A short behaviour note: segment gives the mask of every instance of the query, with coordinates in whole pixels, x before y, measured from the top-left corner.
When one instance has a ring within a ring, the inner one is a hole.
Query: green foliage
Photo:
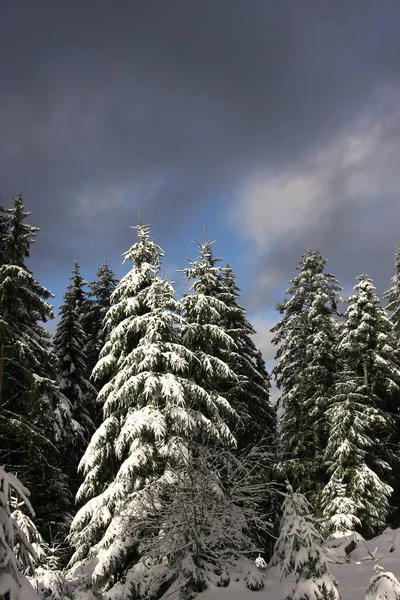
[[[392,491],[390,469],[395,459],[390,445],[394,419],[390,413],[392,395],[397,393],[400,380],[400,372],[393,359],[394,340],[392,326],[380,304],[371,280],[365,275],[360,275],[345,316],[345,320],[338,344],[338,349],[342,371],[335,385],[332,404],[327,413],[331,426],[331,431],[325,455],[331,478],[324,490],[322,500],[325,515],[332,531],[352,531],[357,528],[368,534],[374,533],[384,527],[388,513],[388,499]]]
[[[78,512],[72,524],[71,539],[76,548],[72,562],[91,559],[96,554],[100,559],[93,573],[92,582],[98,589],[107,589],[126,573],[130,563],[138,561],[137,550],[138,541],[124,524],[128,515],[133,515],[140,505],[144,489],[152,488],[187,456],[189,445],[229,447],[234,445],[235,441],[226,421],[235,414],[229,403],[212,388],[202,386],[197,373],[207,374],[207,382],[217,382],[220,377],[232,377],[230,369],[223,361],[205,352],[195,352],[181,341],[190,338],[190,325],[179,313],[180,307],[171,284],[160,276],[162,250],[150,236],[150,228],[141,224],[136,227],[139,239],[125,255],[125,260],[133,262],[131,270],[122,278],[111,297],[112,306],[107,313],[105,323],[110,333],[94,371],[94,377],[107,380],[99,394],[104,420],[93,436],[81,463],[85,478],[78,494],[78,500],[87,502]]]
[[[70,282],[64,295],[64,302],[60,309],[60,320],[53,341],[54,350],[58,360],[58,367],[57,384],[69,403],[69,411],[67,427],[63,434],[64,446],[64,459],[66,466],[66,471],[70,479],[72,488],[75,494],[80,482],[77,478],[77,467],[95,429],[93,419],[96,413],[95,399],[96,392],[93,386],[86,378],[86,356],[85,352],[86,338],[82,325],[82,308],[85,299],[84,288],[85,282],[80,274],[79,265],[76,260]]]
[[[252,337],[256,332],[247,319],[245,309],[238,304],[239,292],[232,269],[228,264],[222,271],[218,294],[219,299],[224,301],[228,310],[224,311],[220,323],[224,329],[232,338],[235,344],[235,351],[227,354],[225,359],[235,373],[237,378],[228,388],[226,397],[239,415],[239,421],[234,430],[234,434],[237,440],[239,449],[263,443],[268,445],[271,450],[275,446],[276,438],[276,415],[269,398],[270,380],[261,353],[256,347]]]
[[[334,275],[324,272],[326,261],[318,251],[310,250],[303,256],[297,268],[299,273],[290,281],[291,285],[286,292],[288,298],[278,305],[278,309],[283,316],[281,320],[271,331],[275,334],[272,341],[278,348],[276,357],[279,361],[273,371],[277,384],[281,391],[279,404],[283,411],[281,421],[280,450],[283,470],[301,491],[312,491],[314,501],[327,474],[322,459],[328,436],[328,425],[326,413],[331,397],[331,392],[337,370],[336,344],[338,331],[338,306],[341,301],[340,292],[341,288]]]
[[[323,546],[325,541],[311,512],[311,505],[302,494],[293,492],[292,488],[288,484],[283,506],[283,515],[281,521],[280,533],[275,545],[274,553],[271,561],[271,565],[277,565],[280,570],[282,578],[289,581],[285,600],[334,600],[340,598],[337,583],[330,575],[328,568],[325,550]]]
[[[51,528],[63,518],[68,502],[68,493],[65,480],[59,468],[59,455],[56,447],[62,427],[62,398],[53,379],[55,372],[55,357],[51,349],[50,336],[43,328],[41,323],[53,318],[52,308],[47,301],[53,295],[38,283],[24,262],[28,255],[38,229],[23,222],[30,213],[24,211],[22,197],[18,196],[14,201],[14,208],[4,210],[7,221],[7,232],[4,239],[5,261],[0,267],[0,425],[1,440],[0,459],[11,471],[16,472],[25,485],[30,487],[41,531],[49,537]],[[55,414],[61,418],[54,419]]]
[[[96,272],[97,279],[93,281],[89,284],[89,291],[86,299],[82,307],[82,325],[86,335],[85,356],[86,354],[86,378],[89,379],[100,356],[100,353],[108,338],[109,334],[109,328],[105,326],[104,321],[109,308],[111,307],[111,296],[117,285],[118,281],[105,260]],[[98,392],[104,383],[97,380],[95,385]]]

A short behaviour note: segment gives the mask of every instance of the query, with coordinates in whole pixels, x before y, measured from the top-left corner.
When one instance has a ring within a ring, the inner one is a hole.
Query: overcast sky
[[[259,342],[269,357],[268,328],[278,318],[274,310],[300,257],[309,246],[319,248],[347,291],[362,270],[373,278],[380,292],[389,285],[396,246],[400,244],[400,2],[396,0],[35,0],[1,0],[0,5],[0,193],[5,206],[21,191],[27,208],[32,211],[31,222],[41,228],[30,265],[39,280],[55,292],[58,307],[75,258],[80,262],[84,276],[90,279],[105,257],[121,276],[121,254],[132,244],[139,203],[144,221],[155,223],[154,234],[165,250],[167,270],[171,276],[197,253],[189,240],[202,237],[203,224],[207,226],[207,236],[217,240],[216,253],[234,266],[243,295],[242,300],[259,330]]]

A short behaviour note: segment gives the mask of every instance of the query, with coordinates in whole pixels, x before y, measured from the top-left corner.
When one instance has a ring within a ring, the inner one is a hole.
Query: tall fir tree
[[[241,414],[237,410],[241,408],[233,392],[235,387],[239,385],[239,377],[232,368],[233,364],[237,365],[240,359],[235,341],[227,330],[231,317],[235,313],[235,309],[227,305],[227,301],[233,304],[235,298],[223,281],[223,269],[216,264],[221,260],[213,254],[212,247],[215,242],[205,241],[201,243],[195,242],[199,250],[198,260],[190,260],[190,266],[182,270],[187,280],[192,282],[189,292],[181,299],[181,310],[188,325],[182,329],[182,338],[184,345],[191,349],[198,357],[198,368],[191,374],[196,381],[207,389],[225,398],[235,410],[235,416],[230,423],[230,427],[236,430],[239,426]],[[213,357],[213,363],[209,368],[203,359],[204,355]],[[225,369],[229,363],[229,370]]]
[[[65,479],[60,470],[57,443],[60,442],[69,405],[54,383],[56,360],[51,348],[50,335],[40,323],[53,318],[52,308],[47,301],[53,295],[38,283],[25,264],[38,229],[24,222],[30,213],[25,211],[21,195],[15,199],[13,208],[5,210],[7,229],[3,244],[5,261],[0,267],[0,422],[1,439],[0,462],[4,463],[10,471],[17,473],[23,484],[30,488],[39,526],[48,539],[54,532],[55,524],[64,518],[68,505],[68,492]]]
[[[58,373],[57,382],[60,390],[66,397],[70,404],[70,416],[71,422],[70,435],[66,436],[65,444],[66,470],[76,494],[79,479],[77,479],[77,467],[95,429],[93,419],[97,410],[95,404],[96,392],[93,386],[86,378],[86,357],[85,353],[86,337],[81,323],[82,319],[82,309],[85,299],[84,287],[86,283],[80,274],[79,263],[75,261],[70,282],[64,295],[64,302],[59,310],[61,318],[58,324],[53,341],[54,350],[58,360]]]
[[[368,534],[374,533],[385,526],[388,513],[388,502],[391,492],[391,466],[395,459],[391,446],[393,427],[393,418],[389,411],[391,406],[391,397],[399,392],[400,372],[393,359],[394,343],[392,326],[380,304],[371,280],[364,273],[359,278],[345,315],[345,321],[338,345],[339,356],[342,369],[335,387],[333,401],[327,413],[332,427],[325,455],[331,477],[322,494],[322,503],[325,517],[332,531],[337,532],[359,529]]]
[[[104,420],[94,435],[80,465],[86,477],[78,493],[78,500],[87,502],[78,512],[72,524],[71,539],[76,549],[72,562],[89,560],[95,556],[99,559],[92,577],[94,587],[102,590],[111,588],[121,577],[134,580],[138,572],[152,568],[138,552],[139,541],[134,533],[136,515],[151,489],[168,476],[171,469],[180,467],[200,445],[226,447],[234,445],[235,441],[227,423],[234,412],[227,401],[212,389],[204,387],[194,375],[199,370],[206,374],[207,380],[215,382],[220,378],[232,376],[228,366],[210,354],[193,351],[181,343],[182,331],[187,337],[198,332],[179,315],[179,307],[172,285],[160,276],[162,250],[150,236],[150,227],[138,223],[137,229],[139,240],[125,254],[125,261],[132,261],[132,268],[121,280],[112,295],[112,305],[106,316],[106,327],[111,331],[93,375],[108,380],[98,395],[104,406]]]
[[[400,366],[400,247],[396,249],[395,262],[395,274],[392,279],[390,288],[383,294],[383,298],[387,301],[386,309],[393,327],[394,345],[393,357],[397,365]],[[394,488],[392,499],[392,519],[391,517],[392,526],[396,526],[400,525],[400,511],[398,507],[400,506],[400,460],[393,465],[393,477],[392,484]],[[391,400],[391,411],[394,420],[392,442],[394,448],[400,447],[400,392],[392,393]]]
[[[340,293],[341,289],[334,275],[325,272],[326,261],[319,251],[309,249],[303,256],[297,268],[298,274],[290,281],[291,285],[286,292],[289,297],[276,307],[284,317],[271,331],[275,334],[272,341],[278,348],[276,357],[279,361],[273,371],[277,384],[281,391],[279,405],[283,411],[280,424],[280,449],[283,467],[290,479],[302,491],[310,492],[315,503],[321,490],[321,483],[327,478],[323,462],[323,453],[327,443],[329,426],[326,415],[337,370],[337,359],[335,351],[339,326],[337,320],[339,304],[342,300]]]
[[[109,332],[104,322],[106,314],[111,306],[111,296],[118,283],[114,273],[111,269],[105,260],[96,272],[97,279],[89,283],[89,291],[82,309],[83,314],[82,323],[87,339],[85,348],[86,360],[86,379],[90,378],[93,370],[99,359],[100,353],[108,338]],[[102,386],[101,382],[97,381],[95,386],[98,392]]]
[[[238,304],[240,289],[237,287],[234,274],[228,263],[222,273],[221,290],[217,296],[228,306],[229,311],[225,312],[224,319],[221,324],[226,332],[231,336],[235,343],[236,351],[228,355],[226,360],[238,378],[231,388],[227,397],[240,416],[240,420],[234,432],[238,442],[238,448],[251,447],[260,443],[268,444],[270,449],[275,445],[276,423],[276,415],[269,398],[270,380],[261,352],[257,349],[252,336],[256,333],[246,316],[246,310]]]
[[[203,368],[196,368],[191,375],[198,383],[207,389],[222,396],[236,412],[228,423],[236,439],[235,451],[239,456],[244,448],[259,444],[270,454],[267,467],[263,471],[262,476],[265,482],[270,479],[275,455],[275,423],[274,412],[269,402],[269,379],[261,356],[249,335],[253,330],[246,318],[245,310],[237,304],[238,292],[231,269],[219,266],[220,259],[213,254],[213,242],[206,240],[201,243],[195,242],[199,251],[198,259],[190,260],[190,266],[183,270],[186,279],[192,283],[188,294],[181,299],[182,313],[189,325],[182,328],[182,342],[198,356],[198,365],[202,364],[204,353],[214,357],[216,367],[228,365],[230,372],[224,377],[211,378]],[[266,494],[264,510],[269,513],[274,498],[271,494]]]

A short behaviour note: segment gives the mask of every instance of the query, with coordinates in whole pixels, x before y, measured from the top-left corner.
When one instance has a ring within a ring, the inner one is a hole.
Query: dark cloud
[[[0,189],[4,203],[21,190],[42,232],[35,259],[39,267],[64,266],[84,253],[88,260],[122,252],[133,237],[127,226],[135,220],[137,203],[142,205],[146,220],[155,222],[162,236],[177,231],[200,204],[209,202],[214,189],[229,189],[253,170],[261,167],[278,168],[296,163],[304,153],[309,152],[371,103],[371,93],[381,86],[393,83],[400,74],[400,6],[396,0],[380,3],[364,0],[321,2],[315,0],[268,2],[261,0],[131,0],[63,2],[5,0],[0,5],[0,165]],[[278,265],[286,268],[285,247],[272,254]],[[303,244],[302,240],[287,249],[291,256]]]
[[[259,282],[255,293],[247,293],[245,300],[248,307],[255,312],[268,306],[272,307],[283,300],[285,290],[289,287],[288,280],[296,275],[296,269],[303,253],[309,248],[319,249],[328,262],[326,270],[335,274],[344,290],[343,294],[346,299],[351,294],[358,275],[366,272],[372,279],[379,295],[389,288],[394,272],[394,258],[396,247],[400,245],[399,220],[396,216],[398,210],[398,200],[385,200],[383,207],[379,203],[368,211],[354,203],[346,203],[335,206],[323,226],[312,224],[297,235],[285,241],[281,240],[270,248],[267,254],[260,256],[255,265],[258,276],[254,276]],[[276,312],[276,322],[280,317]]]

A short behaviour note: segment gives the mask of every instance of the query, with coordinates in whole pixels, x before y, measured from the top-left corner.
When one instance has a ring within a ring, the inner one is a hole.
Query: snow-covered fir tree
[[[224,311],[222,325],[224,329],[232,338],[235,344],[235,352],[231,352],[227,357],[227,361],[238,378],[231,387],[227,397],[240,416],[240,420],[233,433],[238,440],[238,449],[264,442],[272,449],[275,441],[276,423],[276,415],[269,398],[270,381],[261,352],[257,349],[252,336],[256,333],[246,316],[246,311],[238,304],[239,292],[232,269],[228,263],[222,272],[220,290],[217,297],[225,302],[230,311]]]
[[[245,311],[237,303],[237,290],[232,271],[229,267],[225,269],[219,266],[220,259],[213,254],[214,243],[206,240],[201,243],[195,242],[199,251],[198,259],[190,261],[190,266],[183,270],[186,279],[192,283],[188,294],[181,300],[182,312],[189,325],[182,327],[182,340],[198,357],[197,367],[192,374],[196,382],[208,389],[224,397],[236,412],[235,418],[229,421],[229,425],[237,441],[237,452],[252,444],[263,443],[269,454],[275,453],[275,422],[274,413],[269,402],[269,380],[261,357],[249,335],[252,329],[246,318]],[[229,365],[230,373],[225,377],[210,377],[210,370],[202,367],[204,355],[213,356],[217,372]],[[266,496],[264,510],[269,511],[271,496]],[[270,475],[270,468],[263,473],[266,481]]]
[[[197,383],[213,393],[224,396],[235,410],[231,415],[229,424],[232,429],[239,426],[240,415],[237,411],[239,405],[233,393],[234,386],[238,384],[239,378],[230,365],[239,360],[236,343],[224,325],[228,324],[229,314],[234,311],[226,304],[226,294],[232,301],[232,295],[228,289],[223,283],[223,269],[216,264],[221,260],[213,255],[212,248],[214,242],[204,241],[203,243],[195,242],[199,250],[199,256],[197,260],[190,260],[190,266],[182,270],[186,279],[192,282],[189,292],[181,299],[181,307],[186,323],[182,328],[182,341],[185,346],[191,349],[198,358],[191,375]],[[207,357],[212,357],[210,365]]]
[[[397,365],[400,366],[400,247],[396,249],[395,262],[395,274],[392,279],[390,287],[383,295],[387,302],[386,310],[389,312],[389,318],[393,328],[394,344],[394,348],[393,357]],[[391,522],[396,525],[400,525],[400,512],[399,508],[400,504],[400,460],[391,466],[393,470],[393,478],[391,482],[394,489],[391,501]],[[400,443],[400,390],[391,394],[391,402],[390,411],[392,412],[394,420],[391,441],[393,448],[398,448]]]
[[[47,535],[54,535],[55,523],[61,521],[68,504],[68,492],[65,479],[59,467],[60,456],[57,449],[68,413],[68,402],[58,389],[54,381],[56,360],[51,348],[50,335],[40,324],[53,317],[52,308],[47,301],[53,295],[37,282],[25,262],[38,229],[24,222],[30,213],[24,210],[22,197],[18,196],[14,201],[14,208],[4,209],[7,220],[7,231],[4,241],[5,263],[0,266],[0,428],[2,441],[0,453],[0,462],[5,463],[9,471],[16,473],[25,485],[29,486],[37,515],[37,523]]]
[[[391,324],[380,304],[371,280],[365,275],[361,275],[345,315],[345,321],[338,344],[341,372],[335,385],[332,403],[327,413],[331,426],[325,459],[329,467],[330,479],[323,491],[321,501],[325,518],[331,531],[339,533],[360,529],[366,533],[372,533],[384,527],[388,513],[388,502],[392,489],[389,484],[391,480],[390,465],[393,459],[390,443],[393,418],[387,411],[391,394],[397,393],[400,379],[400,372],[393,359],[394,343]]]
[[[76,484],[76,473],[79,462],[95,429],[93,419],[97,409],[95,405],[96,392],[93,386],[86,378],[86,357],[85,353],[86,337],[81,323],[82,317],[82,308],[85,298],[84,287],[86,283],[80,275],[79,264],[75,261],[70,282],[64,295],[64,302],[60,309],[60,318],[53,341],[54,350],[58,360],[58,373],[57,382],[60,390],[66,397],[70,404],[70,434],[65,436],[65,451],[67,470],[70,479]]]
[[[330,479],[322,492],[321,503],[328,530],[335,536],[342,537],[362,528],[362,523],[372,531],[378,526],[383,526],[388,512],[388,501],[392,488],[383,482],[376,473],[366,464],[367,456],[375,445],[369,434],[373,430],[376,423],[383,418],[379,411],[366,404],[364,391],[356,374],[346,370],[337,384],[333,405],[328,409],[328,417],[331,421],[332,427],[325,457],[331,473]]]
[[[309,249],[303,256],[297,268],[299,274],[289,281],[291,285],[286,292],[287,298],[277,307],[284,318],[271,330],[274,334],[272,341],[278,348],[276,357],[279,361],[273,372],[281,393],[279,404],[283,411],[280,424],[280,450],[283,468],[291,481],[303,491],[312,492],[315,499],[326,476],[323,460],[323,452],[326,446],[329,426],[326,417],[326,410],[329,405],[332,387],[336,377],[337,361],[335,352],[338,330],[338,306],[341,301],[340,287],[334,275],[325,272],[326,261],[318,251]]]
[[[324,545],[324,539],[312,514],[312,507],[304,495],[294,492],[289,484],[283,505],[283,515],[281,520],[280,533],[275,545],[273,556],[271,560],[271,565],[277,565],[281,573],[282,578],[288,582],[285,600],[334,600],[340,598],[337,583],[329,573]]]
[[[395,274],[392,279],[390,288],[382,295],[387,301],[386,309],[390,314],[390,319],[392,323],[395,337],[398,347],[400,344],[400,247],[398,247],[396,251],[395,260]],[[400,349],[396,347],[396,351],[400,351]]]
[[[85,349],[86,359],[86,379],[90,378],[93,370],[99,359],[100,353],[107,340],[109,332],[104,323],[105,317],[111,305],[111,296],[118,283],[114,273],[105,260],[96,272],[97,279],[89,283],[89,291],[86,299],[82,307],[82,325],[86,334],[87,338]],[[97,380],[96,386],[98,392],[102,386]]]
[[[120,281],[111,298],[112,305],[107,314],[105,323],[110,333],[94,371],[94,378],[106,376],[107,381],[98,395],[104,406],[104,420],[94,435],[81,462],[85,479],[78,493],[78,500],[87,502],[78,512],[72,524],[71,539],[75,547],[72,563],[98,558],[92,577],[96,589],[108,589],[120,579],[127,577],[140,559],[138,552],[139,540],[133,534],[132,515],[140,504],[146,490],[161,480],[172,467],[178,468],[182,459],[202,445],[209,447],[234,447],[235,440],[226,422],[233,420],[234,412],[228,402],[209,385],[204,388],[196,375],[199,371],[204,374],[203,379],[215,384],[222,378],[234,377],[228,366],[204,350],[195,352],[181,343],[181,335],[198,335],[198,331],[178,315],[179,307],[172,285],[160,276],[162,250],[150,236],[150,228],[139,223],[137,229],[139,240],[125,254],[125,261],[132,262],[132,268]]]

